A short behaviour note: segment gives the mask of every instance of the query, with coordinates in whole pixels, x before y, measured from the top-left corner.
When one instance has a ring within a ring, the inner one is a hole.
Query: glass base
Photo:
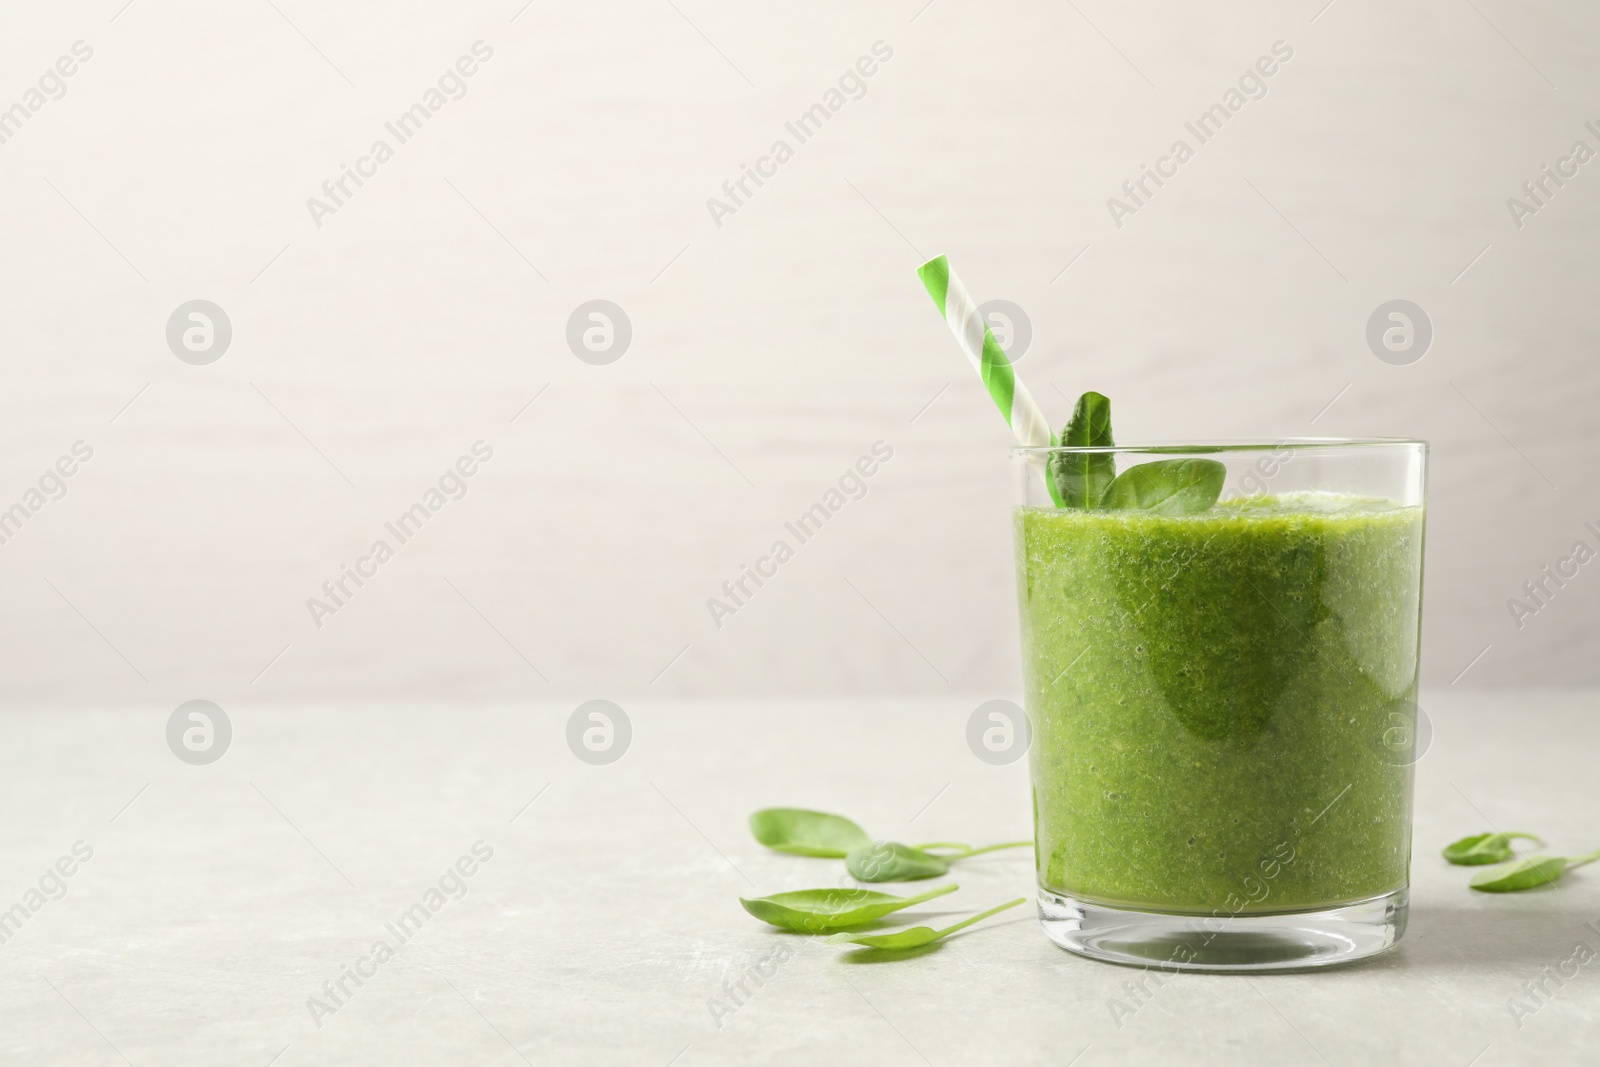
[[[1038,899],[1041,924],[1048,938],[1069,951],[1097,960],[1169,971],[1230,972],[1260,972],[1310,969],[1356,961],[1392,947],[1405,932],[1409,894],[1405,888],[1386,895],[1328,909],[1269,915],[1210,916],[1169,914],[1110,907],[1082,901],[1041,889]]]

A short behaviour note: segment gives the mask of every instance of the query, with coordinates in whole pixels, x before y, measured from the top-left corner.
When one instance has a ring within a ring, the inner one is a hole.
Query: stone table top
[[[716,1064],[1436,1064],[1483,1067],[1600,1060],[1600,961],[1580,965],[1579,944],[1600,951],[1600,868],[1588,868],[1547,889],[1497,897],[1468,891],[1468,873],[1437,858],[1443,843],[1489,827],[1536,831],[1569,855],[1600,845],[1600,726],[1593,692],[1445,691],[1424,695],[1435,736],[1418,766],[1411,928],[1396,950],[1344,969],[1252,977],[1181,974],[1138,996],[1128,991],[1140,972],[1080,959],[1050,944],[1022,907],[912,960],[858,964],[834,947],[772,930],[744,914],[736,897],[838,883],[841,864],[768,853],[749,837],[744,819],[755,807],[789,805],[845,812],[883,838],[991,842],[1029,835],[1026,761],[991,767],[967,750],[964,727],[978,699],[627,704],[632,734],[625,756],[605,766],[580,762],[566,742],[570,705],[231,707],[229,750],[208,766],[182,763],[167,746],[168,709],[8,712],[0,757],[0,910],[3,1062],[268,1067],[350,1063],[612,1064],[688,1067]],[[1002,851],[962,865],[962,892],[917,914],[968,912],[1032,891],[1029,855]],[[766,978],[734,984],[759,963]]]

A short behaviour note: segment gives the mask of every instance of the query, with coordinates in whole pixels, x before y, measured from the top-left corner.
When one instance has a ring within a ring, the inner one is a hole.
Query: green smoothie
[[[1407,733],[1414,728],[1424,510],[1387,500],[1322,493],[1295,493],[1227,501],[1192,516],[1025,506],[1014,511],[1025,682],[1033,735],[1031,751],[1038,877],[1045,890],[1102,905],[1210,915],[1308,910],[1380,896],[1408,884],[1412,776]]]

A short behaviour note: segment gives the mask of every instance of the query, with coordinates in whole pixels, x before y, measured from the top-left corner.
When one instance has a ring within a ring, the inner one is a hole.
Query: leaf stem
[[[1567,868],[1569,870],[1600,860],[1600,849],[1596,849],[1598,850],[1582,856],[1566,858]]]
[[[1004,910],[1026,903],[1027,897],[1013,900],[980,913],[968,919],[944,929],[938,931],[938,938],[943,938],[977,923]]]
[[[972,850],[965,854],[963,858],[1003,849],[1023,847],[1032,847],[1035,842],[1031,839],[1018,841],[1006,842]]]
[[[913,847],[936,855],[945,860],[958,860],[985,853],[1003,849],[1030,846],[1034,844],[1033,839],[1007,842],[975,849],[963,843],[951,842],[935,842],[920,844]],[[958,850],[952,853],[931,853],[933,849],[951,849]]]
[[[935,888],[924,893],[902,899],[902,907],[915,903],[919,903],[954,892],[959,889],[959,885],[953,882]]]

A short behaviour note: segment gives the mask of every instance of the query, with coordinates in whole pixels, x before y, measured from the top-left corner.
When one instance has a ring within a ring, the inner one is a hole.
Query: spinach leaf
[[[1572,869],[1600,859],[1600,849],[1593,853],[1578,857],[1533,856],[1482,871],[1473,877],[1469,883],[1471,888],[1486,892],[1513,892],[1532,888],[1557,881]]]
[[[776,851],[798,855],[831,858],[843,858],[856,849],[872,845],[872,840],[862,828],[843,816],[801,809],[783,808],[770,808],[755,812],[749,818],[750,829],[757,841]]]
[[[998,844],[976,849],[962,843],[936,842],[915,846],[894,842],[877,842],[856,850],[845,858],[848,872],[859,881],[868,883],[908,881],[936,877],[946,873],[951,863],[984,853],[1002,849],[1033,846],[1032,839]],[[935,854],[932,849],[946,850]]]
[[[1527,839],[1539,843],[1543,843],[1536,835],[1520,832],[1488,832],[1465,837],[1445,847],[1441,854],[1448,862],[1458,865],[1483,865],[1503,862],[1513,857],[1512,839]]]
[[[863,925],[888,914],[955,891],[959,888],[952,882],[916,896],[903,897],[867,890],[838,888],[805,890],[781,893],[759,898],[740,898],[740,902],[749,914],[771,925],[796,932],[813,934]]]
[[[873,934],[839,933],[828,938],[828,943],[849,943],[882,950],[901,951],[918,948],[942,939],[1000,912],[1025,903],[1027,898],[1019,898],[978,914],[964,921],[940,930],[924,926],[914,927],[888,934]]]
[[[1062,506],[1080,508],[1096,508],[1115,477],[1115,459],[1111,453],[1051,453],[1050,472],[1060,493]],[[1072,416],[1060,435],[1060,445],[1075,447],[1109,447],[1113,445],[1109,398],[1093,391],[1082,394],[1077,401]]]
[[[919,848],[895,842],[877,842],[851,852],[846,858],[846,870],[859,881],[868,883],[909,881],[941,876],[949,870],[949,860]]]
[[[1101,501],[1101,506],[1108,509],[1140,510],[1154,514],[1173,516],[1194,514],[1208,510],[1217,502],[1224,485],[1227,470],[1222,463],[1212,460],[1186,458],[1148,462],[1130,467],[1112,481]]]

